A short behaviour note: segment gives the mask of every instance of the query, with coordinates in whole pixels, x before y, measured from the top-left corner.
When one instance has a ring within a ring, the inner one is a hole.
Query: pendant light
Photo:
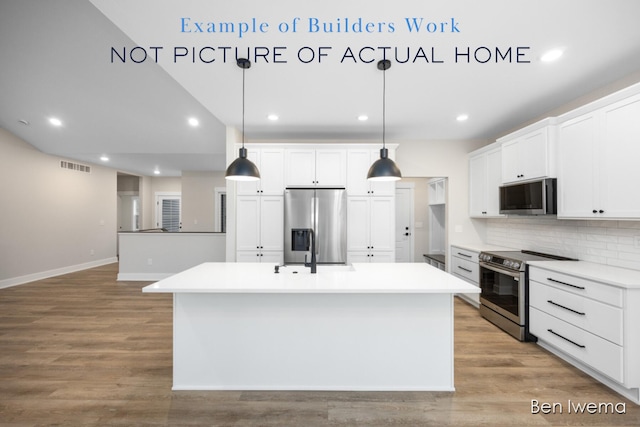
[[[373,163],[370,168],[367,175],[367,180],[378,181],[395,181],[401,179],[401,172],[395,163],[388,156],[388,150],[385,145],[386,121],[386,80],[385,78],[386,72],[391,66],[390,60],[385,59],[377,62],[377,68],[383,72],[383,115],[383,124],[382,137],[383,147],[380,151],[380,158]]]
[[[237,61],[237,66],[241,68],[243,73],[242,80],[242,147],[239,151],[239,157],[232,162],[228,167],[225,174],[225,178],[229,180],[244,181],[255,181],[260,179],[260,174],[256,165],[247,158],[247,150],[244,146],[245,136],[245,70],[251,67],[251,63],[248,59],[240,58]]]

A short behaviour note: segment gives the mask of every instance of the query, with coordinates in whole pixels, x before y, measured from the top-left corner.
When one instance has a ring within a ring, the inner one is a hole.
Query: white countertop
[[[143,292],[164,293],[479,293],[480,289],[450,274],[424,263],[357,263],[350,266],[328,266],[318,265],[318,274],[310,274],[309,268],[301,266],[292,266],[280,267],[280,273],[274,274],[275,263],[204,263],[142,288]]]
[[[534,261],[528,263],[532,266],[539,267],[560,273],[563,273],[620,287],[632,289],[640,289],[640,271],[583,261]]]

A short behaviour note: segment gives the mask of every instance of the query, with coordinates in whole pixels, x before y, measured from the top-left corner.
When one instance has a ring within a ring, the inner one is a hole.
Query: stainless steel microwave
[[[523,215],[548,215],[557,213],[557,205],[556,178],[548,178],[535,181],[511,184],[500,186],[499,190],[500,214]]]

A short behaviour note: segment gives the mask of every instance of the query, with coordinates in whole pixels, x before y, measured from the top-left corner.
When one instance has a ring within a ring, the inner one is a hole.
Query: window
[[[157,206],[156,217],[156,227],[165,229],[170,232],[179,232],[181,228],[181,197],[179,193],[156,193]]]

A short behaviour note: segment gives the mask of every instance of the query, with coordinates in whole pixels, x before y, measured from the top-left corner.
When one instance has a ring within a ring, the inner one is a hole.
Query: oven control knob
[[[503,263],[504,266],[508,268],[510,267],[511,261],[509,260],[504,260]]]
[[[520,268],[520,263],[518,262],[513,262],[512,268],[517,269],[519,270]]]

